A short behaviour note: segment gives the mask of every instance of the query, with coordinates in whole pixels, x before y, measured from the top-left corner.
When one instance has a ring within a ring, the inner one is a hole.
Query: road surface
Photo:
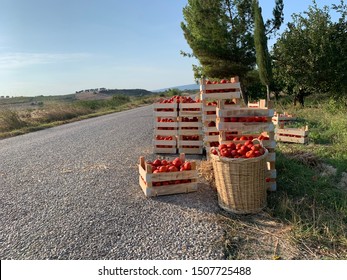
[[[152,159],[156,156],[152,154],[153,125],[152,106],[148,106],[77,122],[8,139],[0,140],[0,259],[84,259],[92,260],[101,259],[136,260],[173,259],[224,259],[224,239],[225,229],[221,221],[215,192],[205,184],[199,184],[199,192],[153,198],[146,198],[139,186],[137,164],[140,155]]]

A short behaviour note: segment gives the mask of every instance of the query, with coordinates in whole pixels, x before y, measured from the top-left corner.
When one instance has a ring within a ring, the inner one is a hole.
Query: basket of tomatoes
[[[217,147],[210,148],[210,157],[212,161],[218,197],[218,203],[220,207],[229,212],[240,214],[245,214],[256,213],[262,210],[267,205],[266,174],[266,168],[268,152],[258,139],[246,141],[244,144],[239,143],[237,144],[231,142],[227,144],[222,144]]]

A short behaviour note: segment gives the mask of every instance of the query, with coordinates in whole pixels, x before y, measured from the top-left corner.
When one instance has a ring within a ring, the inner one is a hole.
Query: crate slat
[[[277,135],[276,133],[275,137],[276,141],[281,142],[286,142],[295,143],[304,144],[308,143],[308,137],[295,137],[285,136]]]
[[[195,155],[199,155],[203,153],[203,147],[195,148],[187,148],[179,147],[178,149],[179,153],[191,154]]]
[[[201,93],[201,98],[202,100],[209,99],[215,99],[219,100],[224,99],[239,99],[241,96],[241,92],[239,91],[235,92],[230,92],[212,93]]]
[[[216,112],[216,116],[219,117],[252,117],[256,116],[263,117],[272,117],[274,113],[274,109],[264,109],[256,108],[258,109],[250,108],[243,108],[235,109],[229,110],[231,109],[223,109],[217,108]]]
[[[265,131],[269,132],[274,130],[274,126],[273,123],[266,122],[262,123],[258,122],[248,122],[250,123],[242,122],[223,122],[221,121],[217,118],[216,126],[218,130],[223,131],[237,131],[248,132],[246,131],[253,132],[257,131],[261,132]]]
[[[153,153],[158,154],[177,154],[177,148],[176,146],[171,148],[169,148],[155,147],[154,145],[153,149]]]
[[[276,128],[275,133],[278,134],[284,134],[296,136],[301,136],[303,137],[308,136],[309,132],[307,128]]]
[[[198,183],[196,182],[187,183],[164,186],[153,187],[149,187],[145,184],[141,178],[139,178],[139,183],[146,197],[154,197],[158,196],[167,195],[177,194],[194,192],[198,190]]]

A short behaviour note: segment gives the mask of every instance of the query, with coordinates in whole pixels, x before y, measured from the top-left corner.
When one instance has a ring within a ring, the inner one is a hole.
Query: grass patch
[[[284,107],[286,111],[298,117],[300,124],[307,124],[309,128],[309,145],[278,143],[276,163],[278,190],[269,196],[269,210],[271,214],[292,226],[292,237],[299,244],[308,248],[319,258],[347,259],[347,184],[343,181],[344,172],[347,172],[347,154],[346,150],[347,140],[347,109],[344,102],[338,102],[332,99],[322,100],[318,103],[314,98],[305,108],[296,108],[289,104]],[[311,157],[308,161],[303,157]]]
[[[56,98],[42,99],[46,101],[36,108],[31,108],[22,110],[15,106],[24,102],[33,101],[29,98],[17,98],[12,109],[1,110],[0,115],[0,139],[24,134],[76,121],[130,109],[149,104],[155,102],[158,98],[157,94],[146,96],[126,96],[121,94],[113,95],[111,99],[103,100],[76,100],[69,96],[62,99]]]
[[[11,110],[7,109],[0,112],[0,132],[4,132],[8,131],[17,130],[27,126],[28,125],[27,122],[22,119],[18,113],[18,112]]]

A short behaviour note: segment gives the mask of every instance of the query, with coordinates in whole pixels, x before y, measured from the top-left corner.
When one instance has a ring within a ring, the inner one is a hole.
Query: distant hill
[[[106,90],[90,91],[84,91],[76,92],[75,97],[79,100],[96,100],[111,99],[113,95],[120,94],[130,96],[144,96],[152,94],[153,92],[143,89],[104,89]]]
[[[130,96],[143,96],[147,95],[152,94],[152,92],[144,89],[106,89],[108,90],[100,91],[100,93],[110,95],[118,94],[122,94]]]
[[[151,91],[153,92],[161,92],[171,89],[177,89],[182,91],[187,90],[199,90],[199,85],[197,84],[187,84],[189,85],[175,86],[167,88],[160,89],[154,90]]]

